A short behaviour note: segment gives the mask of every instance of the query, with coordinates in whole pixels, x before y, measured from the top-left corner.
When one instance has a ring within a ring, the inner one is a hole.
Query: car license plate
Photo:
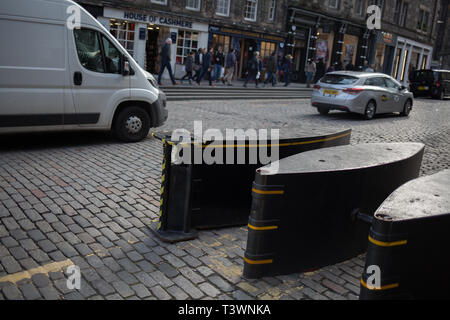
[[[423,86],[419,86],[418,89],[419,90],[423,91],[428,90],[429,90],[429,87]]]
[[[337,95],[338,95],[338,91],[334,90],[324,90],[323,92],[324,96],[333,97]]]

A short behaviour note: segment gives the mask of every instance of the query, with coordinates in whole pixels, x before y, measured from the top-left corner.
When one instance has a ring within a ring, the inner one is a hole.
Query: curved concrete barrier
[[[268,167],[258,168],[253,187],[253,198],[248,227],[248,240],[244,258],[244,277],[255,278],[307,271],[343,261],[358,255],[366,250],[369,227],[368,223],[355,218],[360,211],[371,218],[379,206],[397,187],[410,180],[418,177],[425,145],[418,143],[381,143],[350,146],[342,146],[311,151],[280,160],[278,173],[272,172]]]
[[[351,130],[340,130],[306,127],[300,129],[280,129],[278,142],[259,141],[254,142],[249,140],[241,141],[204,141],[200,144],[192,143],[188,144],[171,141],[169,133],[158,133],[153,136],[163,141],[164,149],[161,196],[160,220],[150,225],[152,231],[162,240],[168,242],[174,242],[192,239],[196,237],[196,229],[202,229],[241,225],[247,224],[251,206],[252,192],[251,191],[256,169],[264,165],[260,156],[261,148],[269,148],[276,147],[279,159],[303,152],[316,149],[349,144],[351,134]],[[201,152],[233,151],[231,165],[227,158],[227,152],[223,152],[223,164],[208,164],[203,161],[195,163],[194,158],[191,164],[177,163],[174,159],[173,152],[179,152],[181,147],[184,151],[189,148],[192,158],[197,151]],[[237,155],[243,151],[245,161],[238,164]],[[257,155],[256,161],[249,161],[251,153]]]
[[[436,174],[419,178],[405,184],[392,193],[376,212],[370,231],[365,271],[362,276],[360,299],[450,299],[450,279],[448,275],[450,268],[450,257],[448,253],[450,248],[450,239],[448,235],[450,231],[450,170],[445,170]]]

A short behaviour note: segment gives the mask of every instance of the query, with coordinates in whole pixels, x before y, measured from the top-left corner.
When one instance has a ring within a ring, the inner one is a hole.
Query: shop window
[[[199,11],[200,10],[201,0],[186,0],[186,7],[187,9]]]
[[[275,16],[276,0],[270,0],[269,7],[268,19],[272,21],[273,21]]]
[[[228,53],[230,50],[230,38],[229,36],[214,34],[213,37],[212,46],[214,49],[215,51],[220,45],[222,48],[224,53]]]
[[[246,20],[255,21],[256,21],[257,6],[258,2],[257,0],[246,0],[245,11],[244,17]]]
[[[426,55],[424,55],[423,58],[422,65],[421,69],[426,69],[427,65],[428,56]]]
[[[194,32],[182,30],[179,30],[178,33],[177,47],[176,56],[176,63],[179,64],[184,64],[185,59],[191,51],[197,51],[198,49],[198,32]]]
[[[402,69],[400,80],[403,81],[404,81],[406,72],[406,62],[408,61],[409,51],[410,50],[405,50],[405,54],[403,58]]]
[[[110,23],[110,32],[128,52],[129,52],[132,57],[134,53],[135,24],[123,21],[117,21],[111,18]]]
[[[337,10],[338,9],[340,8],[340,0],[329,0],[329,7]]]
[[[395,60],[394,75],[393,77],[396,79],[397,79],[399,71],[400,64],[401,52],[402,50],[399,48],[398,47],[396,54]]]
[[[271,53],[275,51],[275,43],[269,42],[261,42],[260,55],[261,58],[264,66],[266,65],[269,57],[270,57]]]
[[[219,15],[225,16],[229,16],[230,5],[230,1],[232,0],[217,0],[216,3],[216,14]]]

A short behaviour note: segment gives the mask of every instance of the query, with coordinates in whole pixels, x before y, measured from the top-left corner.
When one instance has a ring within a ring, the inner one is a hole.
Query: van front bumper
[[[153,127],[158,127],[164,124],[168,117],[168,111],[166,107],[167,103],[167,98],[164,92],[160,90],[159,91],[158,100],[153,103],[154,117]]]

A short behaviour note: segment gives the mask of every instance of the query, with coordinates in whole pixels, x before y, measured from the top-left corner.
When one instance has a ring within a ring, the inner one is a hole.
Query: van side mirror
[[[130,75],[130,64],[128,60],[124,57],[122,59],[122,74],[123,76],[127,76]]]

